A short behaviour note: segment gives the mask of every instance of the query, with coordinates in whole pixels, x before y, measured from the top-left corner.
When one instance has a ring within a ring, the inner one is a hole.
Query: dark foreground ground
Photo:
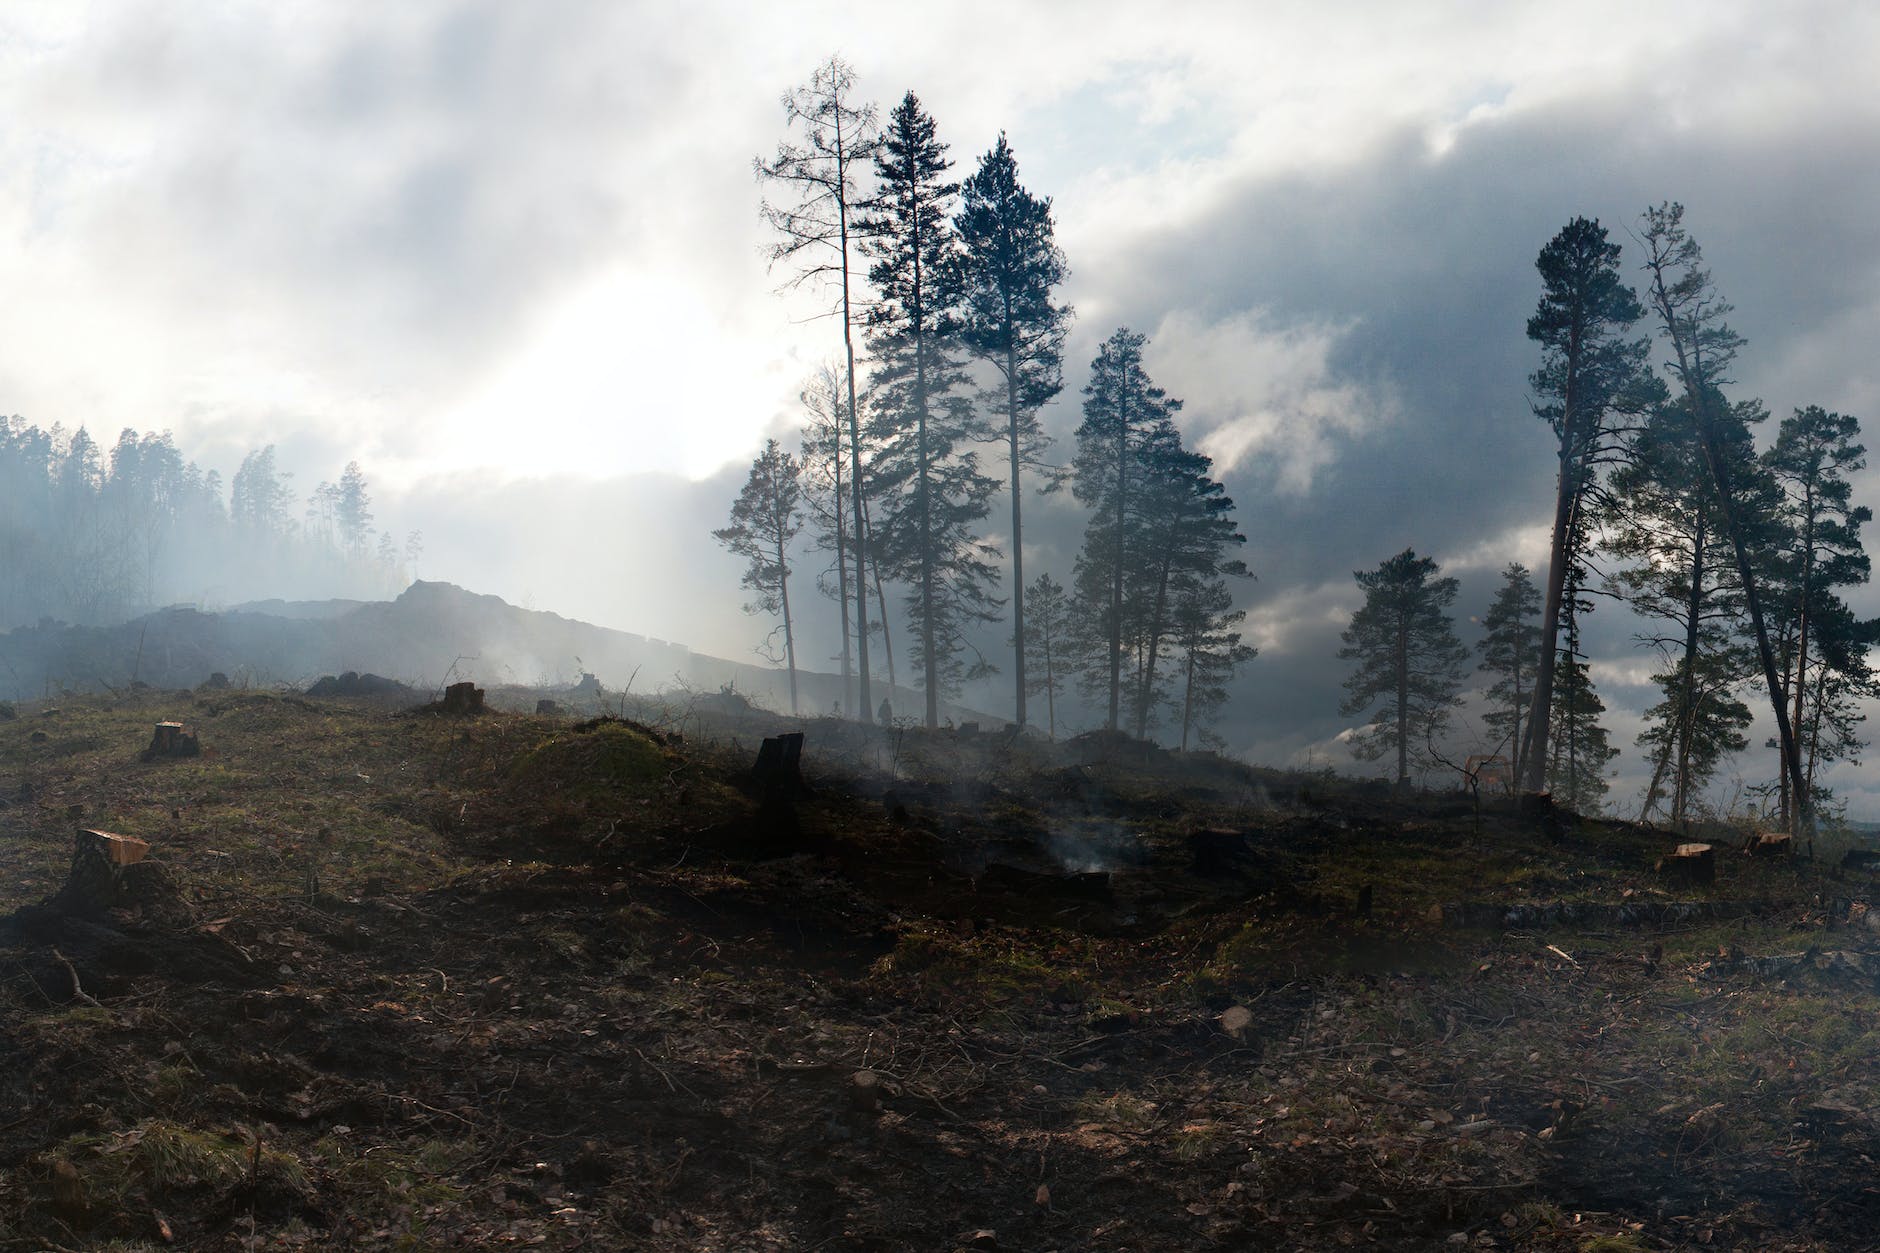
[[[1401,801],[1322,778],[1283,777],[1204,757],[809,725],[804,769],[815,795],[769,809],[739,786],[765,722],[733,711],[703,729],[696,708],[621,708],[651,726],[505,713],[461,720],[268,693],[218,692],[23,707],[0,741],[0,1249],[548,1248],[552,1249],[1865,1248],[1880,1245],[1880,933],[1867,928],[1868,878],[1728,855],[1713,887],[1668,889],[1650,868],[1672,841],[1660,833],[1434,798]],[[144,836],[159,869],[126,873],[113,909],[54,906],[81,825]],[[199,727],[203,757],[143,763],[137,757],[163,716]]]

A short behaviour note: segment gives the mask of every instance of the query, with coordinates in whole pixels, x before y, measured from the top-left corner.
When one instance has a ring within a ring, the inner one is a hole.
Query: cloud
[[[1185,408],[1179,420],[1191,444],[1214,458],[1216,476],[1239,472],[1270,484],[1275,491],[1297,496],[1311,492],[1315,473],[1336,459],[1345,443],[1392,420],[1394,401],[1354,381],[1334,378],[1330,363],[1337,344],[1349,327],[1309,322],[1276,327],[1259,312],[1247,312],[1207,323],[1190,312],[1176,311],[1163,318],[1152,337],[1146,364],[1154,376],[1185,380]]]

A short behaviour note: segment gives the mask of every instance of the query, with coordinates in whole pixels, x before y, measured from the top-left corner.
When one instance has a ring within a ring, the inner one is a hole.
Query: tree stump
[[[1656,870],[1665,879],[1686,885],[1701,885],[1713,883],[1715,879],[1714,847],[1707,843],[1685,843],[1677,846],[1672,853],[1656,862]]]
[[[451,715],[478,715],[485,712],[485,693],[472,682],[466,681],[449,685],[446,689],[440,707],[441,712]]]
[[[76,833],[72,860],[66,881],[53,899],[53,904],[68,913],[97,917],[126,903],[127,895],[124,886],[125,868],[142,864],[150,846],[142,839],[99,830],[83,829]]]
[[[142,754],[142,760],[150,761],[162,758],[186,758],[200,755],[201,749],[198,736],[188,731],[182,723],[165,721],[156,725],[151,743]]]
[[[804,739],[804,733],[794,732],[764,739],[750,777],[765,805],[785,804],[812,793],[800,776],[800,763]]]
[[[1553,799],[1550,792],[1524,792],[1519,799],[1519,812],[1526,817],[1540,819],[1554,812]]]
[[[1187,838],[1192,859],[1191,868],[1195,874],[1207,878],[1217,878],[1244,874],[1257,867],[1258,861],[1243,832],[1227,828],[1209,828],[1193,832]]]
[[[1793,852],[1793,840],[1791,834],[1784,832],[1759,832],[1750,836],[1744,848],[1752,856],[1766,857],[1787,856]]]

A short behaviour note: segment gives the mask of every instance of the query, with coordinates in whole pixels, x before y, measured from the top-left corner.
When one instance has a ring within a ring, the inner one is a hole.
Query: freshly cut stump
[[[1691,885],[1709,884],[1715,882],[1715,866],[1714,847],[1707,843],[1685,843],[1677,846],[1672,853],[1659,860],[1656,867],[1659,874],[1670,881]]]

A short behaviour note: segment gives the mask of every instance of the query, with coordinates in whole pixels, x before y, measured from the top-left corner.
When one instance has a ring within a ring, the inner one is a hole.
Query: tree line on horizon
[[[1613,748],[1599,720],[1604,711],[1580,644],[1580,621],[1602,597],[1622,602],[1645,623],[1634,640],[1660,657],[1653,679],[1660,692],[1638,741],[1652,765],[1640,816],[1685,822],[1703,811],[1703,791],[1725,758],[1748,747],[1752,695],[1760,686],[1775,724],[1776,771],[1765,792],[1785,829],[1811,832],[1819,808],[1834,801],[1819,772],[1863,749],[1861,701],[1880,694],[1867,652],[1880,638],[1880,619],[1859,619],[1841,594],[1871,577],[1860,531],[1872,511],[1852,502],[1851,475],[1865,466],[1858,419],[1811,405],[1794,409],[1760,450],[1754,433],[1770,416],[1760,399],[1731,399],[1729,370],[1744,344],[1675,202],[1646,209],[1635,232],[1644,250],[1644,300],[1623,281],[1620,250],[1597,220],[1575,217],[1536,259],[1544,290],[1526,333],[1542,347],[1542,364],[1531,379],[1535,413],[1551,427],[1558,464],[1549,562],[1541,588],[1518,563],[1508,566],[1475,650],[1491,682],[1483,721],[1518,784],[1588,813],[1602,808]],[[1373,715],[1348,741],[1361,759],[1395,753],[1398,781],[1408,781],[1412,757],[1439,759],[1436,743],[1462,699],[1467,657],[1449,616],[1458,588],[1433,562],[1408,550],[1355,577],[1366,598],[1344,634],[1340,657],[1356,662],[1340,712]],[[1633,333],[1643,321],[1666,350],[1661,371],[1652,368],[1652,335]]]
[[[108,624],[176,602],[219,604],[274,595],[378,596],[400,589],[422,551],[422,537],[414,530],[401,544],[374,526],[368,478],[355,460],[336,478],[315,487],[298,518],[291,474],[278,469],[273,445],[249,452],[229,481],[183,457],[170,432],[141,433],[127,427],[107,450],[83,428],[41,427],[0,414],[0,631],[45,620],[83,625]]]
[[[1063,346],[1073,311],[1055,296],[1069,269],[1055,238],[1051,203],[1026,189],[1004,133],[960,182],[933,120],[911,91],[882,120],[874,105],[855,101],[853,70],[834,56],[782,100],[791,134],[755,171],[785,198],[760,210],[777,237],[770,260],[789,269],[787,287],[812,286],[827,296],[841,333],[842,355],[803,388],[805,425],[796,451],[770,439],[756,458],[717,538],[744,560],[750,612],[775,615],[796,712],[797,625],[790,599],[799,536],[827,562],[815,585],[839,604],[839,656],[848,712],[866,723],[893,712],[872,698],[876,633],[890,691],[898,685],[888,588],[896,589],[925,726],[938,725],[940,699],[1000,667],[977,647],[972,631],[1009,614],[1014,722],[1031,724],[1030,699],[1043,697],[1047,732],[1057,735],[1061,703],[1072,687],[1105,713],[1105,727],[1142,736],[1167,723],[1181,744],[1213,741],[1210,725],[1232,675],[1255,651],[1242,642],[1229,580],[1248,576],[1230,500],[1205,455],[1186,447],[1173,418],[1181,406],[1143,368],[1144,335],[1118,327],[1093,360],[1073,456],[1057,462],[1039,413],[1063,391]],[[1066,488],[1090,513],[1081,550],[1067,579],[1024,571],[1023,507],[1026,491]],[[1010,510],[1009,555],[986,535],[987,519],[1001,490]]]

